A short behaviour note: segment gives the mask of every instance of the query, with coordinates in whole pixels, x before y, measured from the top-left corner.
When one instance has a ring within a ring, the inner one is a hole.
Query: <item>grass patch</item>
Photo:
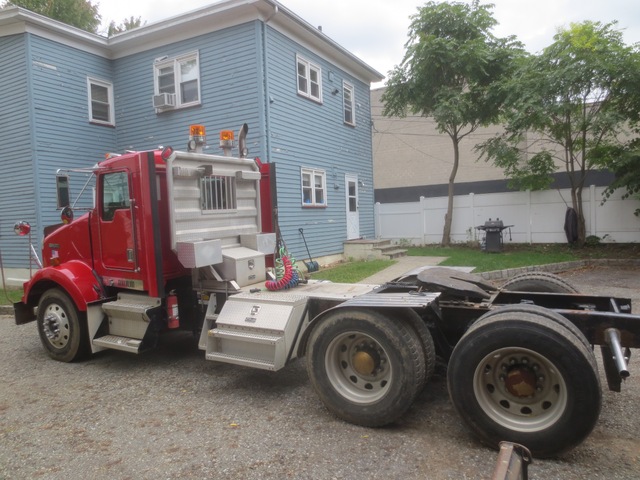
[[[408,248],[408,256],[431,256],[448,257],[440,266],[473,266],[477,268],[473,272],[480,272],[547,264],[586,259],[609,258],[637,258],[640,253],[640,245],[634,244],[602,244],[580,248],[576,248],[563,244],[509,244],[504,246],[503,253],[487,253],[482,251],[477,247],[471,247],[459,245],[448,247],[432,246]]]
[[[5,294],[4,288],[0,290],[0,305],[10,305],[21,300],[23,292],[21,288],[12,287],[8,287]],[[9,297],[7,300],[7,296]]]
[[[470,247],[463,245],[457,245],[450,247],[442,247],[435,245],[423,247],[408,247],[408,256],[420,256],[449,257],[439,265],[446,266],[472,266],[477,268],[473,272],[480,272],[554,263],[584,259],[596,259],[600,258],[619,259],[633,259],[640,258],[640,244],[602,244],[580,248],[576,248],[563,244],[506,244],[502,253],[485,253],[477,247]],[[342,263],[330,268],[311,274],[311,279],[322,280],[328,280],[339,283],[357,283],[383,269],[396,263],[392,260],[373,260]]]
[[[363,279],[368,277],[396,263],[394,260],[373,260],[369,261],[364,261],[344,263],[339,264],[334,267],[318,271],[311,274],[311,278],[315,280],[327,280],[338,283],[357,283]]]

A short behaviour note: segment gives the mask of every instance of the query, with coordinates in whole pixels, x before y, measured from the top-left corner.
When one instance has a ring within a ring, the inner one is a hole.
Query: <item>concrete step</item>
[[[396,245],[390,243],[383,246],[379,245],[374,249],[379,251],[381,258],[395,259],[401,257],[406,256],[407,250],[400,248]]]
[[[344,255],[347,259],[352,258],[356,260],[368,260],[377,259],[396,258],[387,256],[384,251],[398,250],[397,246],[392,244],[391,240],[381,239],[359,239],[357,240],[351,240],[344,242]]]
[[[387,249],[382,249],[381,251],[381,255],[389,259],[395,259],[397,258],[406,256],[407,250],[394,247],[393,248]]]

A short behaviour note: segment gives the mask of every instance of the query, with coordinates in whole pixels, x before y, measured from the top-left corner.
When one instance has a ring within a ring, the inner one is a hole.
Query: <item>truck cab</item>
[[[166,189],[166,164],[160,151],[127,154],[111,158],[100,163],[92,170],[95,177],[95,207],[77,219],[59,226],[45,238],[43,246],[43,266],[54,268],[74,262],[82,262],[91,268],[99,280],[101,297],[107,297],[121,289],[145,292],[151,296],[161,296],[165,287],[171,280],[189,273],[179,262],[169,243],[169,217],[167,196],[160,193]]]
[[[75,220],[68,205],[63,205],[62,224],[48,228],[43,244],[43,265],[24,286],[24,297],[15,307],[17,323],[24,323],[37,319],[42,340],[50,355],[59,360],[70,361],[85,353],[108,348],[137,352],[154,346],[160,331],[177,328],[199,331],[210,298],[237,292],[242,286],[266,280],[265,256],[274,253],[275,234],[262,234],[259,183],[262,177],[257,162],[246,158],[203,154],[204,128],[199,126],[190,136],[188,152],[179,152],[170,148],[114,155],[97,164],[91,171],[95,179],[95,205]],[[70,181],[64,180],[58,198],[64,198]],[[226,146],[234,132],[224,133]],[[240,138],[247,134],[243,128]]]

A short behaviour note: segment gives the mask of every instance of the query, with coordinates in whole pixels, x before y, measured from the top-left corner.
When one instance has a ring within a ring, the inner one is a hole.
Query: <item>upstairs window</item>
[[[109,82],[104,81],[91,78],[87,78],[89,118],[91,122],[111,126],[115,126],[114,112],[113,89],[113,85]]]
[[[154,64],[154,78],[155,82],[154,99],[154,107],[162,109],[167,108],[177,108],[190,106],[200,104],[200,83],[199,60],[198,51],[169,59],[156,60]]]
[[[320,206],[324,207],[327,205],[326,196],[326,173],[321,170],[309,169],[303,168],[301,171],[302,195],[302,204],[306,207],[316,207]]]
[[[297,66],[297,90],[299,95],[309,98],[322,104],[322,93],[321,72],[321,68],[301,57],[297,56],[296,58]]]
[[[344,122],[349,125],[355,126],[355,101],[354,86],[344,81],[343,86],[343,102],[344,118]]]

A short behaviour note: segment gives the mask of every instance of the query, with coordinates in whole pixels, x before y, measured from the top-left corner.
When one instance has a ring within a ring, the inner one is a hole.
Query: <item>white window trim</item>
[[[113,83],[91,77],[87,77],[87,89],[88,105],[89,119],[90,123],[112,126],[115,126],[115,110],[114,106]],[[92,85],[95,85],[107,88],[109,119],[108,121],[93,118],[93,112],[91,88]]]
[[[199,51],[192,52],[169,58],[156,59],[153,64],[154,72],[154,95],[160,94],[158,77],[160,69],[169,65],[173,65],[175,94],[176,98],[176,105],[173,107],[166,107],[162,109],[155,109],[158,111],[171,110],[195,106],[201,104],[201,79],[199,59]],[[195,58],[197,73],[197,101],[187,102],[183,102],[181,96],[181,78],[180,63],[191,60]]]
[[[343,120],[345,124],[352,126],[356,126],[356,117],[355,90],[355,86],[345,81],[343,83]],[[350,122],[346,118],[346,103],[347,103],[345,95],[345,91],[349,91],[351,95],[351,113],[352,119]]]
[[[321,104],[323,103],[322,86],[322,70],[320,66],[312,62],[307,60],[303,57],[296,55],[296,86],[298,94],[304,97]],[[305,78],[307,82],[307,91],[301,90],[299,87],[299,78],[298,68],[300,64],[305,65]],[[318,80],[318,96],[316,97],[311,94],[311,81],[310,74],[311,70],[315,70],[317,72]]]
[[[327,194],[326,171],[318,169],[308,168],[303,167],[300,174],[301,184],[301,199],[303,207],[327,207],[328,203]],[[311,176],[311,202],[305,204],[304,197],[304,174],[307,174]],[[322,188],[324,199],[324,203],[318,203],[316,200],[316,196],[315,177],[320,175],[322,179]]]

